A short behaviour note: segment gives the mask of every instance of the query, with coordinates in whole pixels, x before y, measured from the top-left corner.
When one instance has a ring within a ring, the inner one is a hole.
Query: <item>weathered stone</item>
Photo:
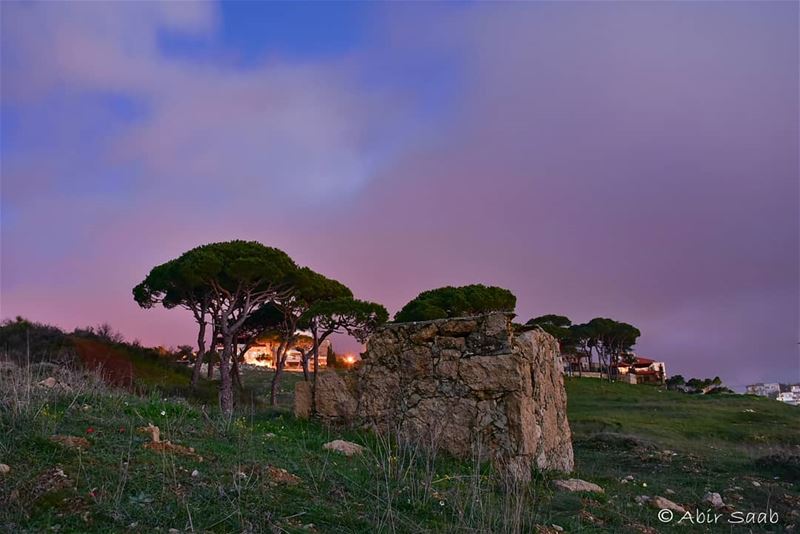
[[[558,363],[558,344],[551,336],[537,331],[515,336],[510,326],[510,316],[501,312],[478,317],[450,319],[426,322],[389,325],[370,337],[362,366],[357,371],[355,392],[357,402],[356,421],[363,426],[382,432],[403,432],[408,439],[425,439],[424,445],[438,447],[461,458],[477,454],[492,461],[514,479],[529,479],[531,467],[547,470],[571,471],[573,464],[571,437],[566,416],[566,396]],[[433,325],[439,333],[435,337]]]
[[[324,420],[339,422],[349,422],[353,419],[356,409],[356,402],[346,383],[338,373],[332,370],[318,374],[315,394],[316,414]]]
[[[572,478],[574,479],[558,480],[553,480],[553,486],[558,490],[568,492],[583,492],[604,493],[604,489],[597,484],[582,480]]]
[[[684,514],[686,512],[685,508],[681,506],[670,500],[660,496],[656,496],[649,499],[649,504],[652,508],[661,509],[667,509],[680,514]]]
[[[366,449],[366,448],[355,443],[343,440],[334,440],[323,445],[324,449],[338,452],[347,456],[351,456],[363,453]]]
[[[457,337],[466,335],[476,330],[477,322],[472,319],[458,319],[454,320],[443,322],[439,326],[438,330],[442,336]]]
[[[335,373],[324,373],[318,376],[316,414],[325,421],[353,421],[359,426],[383,433],[396,433],[427,448],[440,449],[459,457],[475,457],[491,460],[504,478],[516,481],[530,479],[532,468],[570,472],[573,467],[571,436],[566,416],[566,397],[559,365],[557,341],[542,331],[532,331],[516,336],[511,329],[511,314],[493,313],[484,316],[387,325],[369,339],[366,352],[347,382]],[[310,414],[310,390],[298,385],[295,411],[301,418]]]
[[[6,474],[10,472],[11,470],[10,466],[6,464],[0,464],[0,474]]]
[[[310,417],[312,413],[312,391],[310,383],[304,381],[300,381],[295,384],[294,399],[294,414],[296,418],[306,419]]]
[[[708,492],[703,496],[703,501],[709,504],[715,508],[721,508],[725,506],[725,504],[722,499],[720,494],[716,492]]]

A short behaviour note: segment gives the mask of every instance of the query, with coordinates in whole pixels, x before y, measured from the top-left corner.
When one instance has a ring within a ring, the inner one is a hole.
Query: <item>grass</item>
[[[657,532],[674,530],[656,520],[655,510],[635,504],[637,495],[663,495],[690,508],[699,508],[705,491],[717,491],[738,510],[776,509],[782,523],[776,527],[749,526],[752,532],[777,532],[799,521],[792,513],[800,507],[800,482],[782,465],[800,441],[800,410],[771,401],[742,396],[700,397],[590,379],[568,379],[569,415],[574,435],[577,469],[574,476],[600,484],[607,492],[596,496],[553,493],[548,475],[539,474],[529,486],[503,491],[485,464],[430,454],[414,445],[292,418],[289,407],[293,385],[303,375],[287,372],[281,397],[284,406],[276,410],[264,408],[271,375],[267,370],[247,369],[237,417],[229,425],[185,398],[152,390],[143,397],[107,388],[90,376],[60,370],[58,378],[73,385],[72,392],[34,386],[43,374],[0,375],[3,408],[0,419],[0,462],[11,466],[11,472],[0,476],[0,530],[8,532],[166,532],[170,530],[204,532],[536,532],[556,524],[571,532]],[[321,448],[331,439],[345,439],[366,445],[368,453],[348,458]],[[145,447],[151,438],[137,429],[150,424],[160,426],[163,440],[188,448],[159,452]],[[53,434],[83,437],[90,443],[87,449],[69,448],[50,441]],[[695,527],[696,531],[731,531],[731,525]],[[631,474],[633,482],[621,482]]]

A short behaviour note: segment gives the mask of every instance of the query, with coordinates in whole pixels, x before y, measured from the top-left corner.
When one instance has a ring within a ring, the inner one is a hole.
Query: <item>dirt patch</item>
[[[291,486],[300,484],[303,480],[301,478],[291,473],[284,469],[273,466],[267,466],[266,473],[271,485],[289,485]]]
[[[182,446],[184,445],[174,444],[169,441],[158,442],[153,442],[145,443],[143,447],[150,450],[166,453],[167,452],[193,457],[202,462],[203,457],[196,453],[194,448]]]
[[[134,367],[131,361],[120,351],[101,342],[96,340],[77,337],[71,337],[82,365],[88,369],[99,370],[105,381],[111,385],[132,388],[135,377]]]
[[[89,448],[90,444],[88,440],[82,437],[73,436],[65,435],[53,435],[49,438],[51,442],[57,443],[64,446],[68,448],[87,449]]]

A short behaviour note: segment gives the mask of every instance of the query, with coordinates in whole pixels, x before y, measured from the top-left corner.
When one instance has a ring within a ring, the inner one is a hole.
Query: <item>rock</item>
[[[200,474],[198,470],[196,469],[191,472],[191,476],[192,478],[196,478],[199,477]]]
[[[573,492],[585,492],[604,493],[604,489],[596,484],[579,479],[573,479],[559,480],[553,480],[553,486],[560,491]]]
[[[149,434],[153,443],[157,443],[160,442],[160,429],[156,426],[149,422],[147,427],[140,427],[136,430],[140,433]]]
[[[271,483],[274,485],[280,484],[285,485],[299,485],[302,481],[299,477],[289,472],[285,469],[272,466],[267,466],[267,475]]]
[[[715,508],[721,508],[725,506],[725,504],[722,499],[720,494],[715,492],[708,492],[703,496],[703,501],[710,504]]]
[[[4,474],[2,475],[9,473],[11,470],[10,466],[6,464],[0,464],[0,474]]]
[[[516,480],[529,480],[532,468],[569,472],[574,464],[570,430],[566,415],[566,400],[557,341],[543,331],[531,331],[516,335],[512,331],[510,314],[492,313],[483,316],[387,325],[370,337],[362,363],[355,371],[351,386],[340,384],[330,392],[331,401],[322,403],[318,391],[317,411],[324,420],[346,420],[353,409],[353,420],[359,426],[381,433],[400,433],[405,440],[430,448],[437,448],[459,458],[472,458],[477,446],[502,474]]]
[[[645,495],[639,495],[634,498],[634,501],[640,506],[647,504],[650,500],[650,497]]]
[[[675,493],[676,492],[672,490],[668,488],[664,490],[667,495],[674,495]]]
[[[58,383],[58,381],[53,377],[49,377],[37,383],[39,386],[44,387],[50,389],[54,388]]]
[[[363,453],[367,448],[352,442],[341,440],[334,440],[323,445],[324,449],[341,453],[348,457],[354,455]]]
[[[348,423],[352,421],[356,411],[356,401],[350,391],[348,385],[336,371],[330,370],[318,374],[316,388],[316,415],[326,421],[340,423]]]
[[[755,487],[761,487],[761,484],[757,481],[752,481],[752,485]]]
[[[296,418],[305,419],[311,418],[312,410],[312,392],[311,383],[304,381],[300,381],[295,384],[294,397],[294,405],[293,410]]]
[[[49,439],[53,442],[59,444],[68,448],[85,449],[89,449],[90,443],[85,438],[81,437],[65,435],[52,435]]]
[[[685,508],[677,504],[670,500],[660,496],[655,496],[649,500],[650,506],[657,509],[667,509],[672,511],[676,513],[682,514],[686,513]]]

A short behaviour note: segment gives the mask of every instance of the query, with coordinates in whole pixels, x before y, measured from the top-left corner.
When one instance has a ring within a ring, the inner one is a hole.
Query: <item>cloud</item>
[[[557,4],[385,5],[373,19],[364,47],[344,55],[290,60],[274,56],[242,66],[217,38],[224,20],[212,3],[3,4],[3,114],[12,131],[3,157],[3,314],[30,313],[68,326],[108,320],[127,333],[151,343],[175,344],[192,340],[191,320],[136,309],[129,290],[151,267],[198,243],[235,238],[255,239],[283,248],[299,261],[349,284],[360,297],[381,301],[394,311],[420,291],[441,285],[486,282],[510,287],[518,296],[520,320],[542,313],[566,313],[579,322],[601,314],[632,322],[642,329],[641,352],[667,361],[671,371],[721,376],[736,383],[798,373],[798,115],[797,6],[793,4]],[[210,44],[208,52],[195,57],[171,54],[163,42],[164,32],[178,32]]]

